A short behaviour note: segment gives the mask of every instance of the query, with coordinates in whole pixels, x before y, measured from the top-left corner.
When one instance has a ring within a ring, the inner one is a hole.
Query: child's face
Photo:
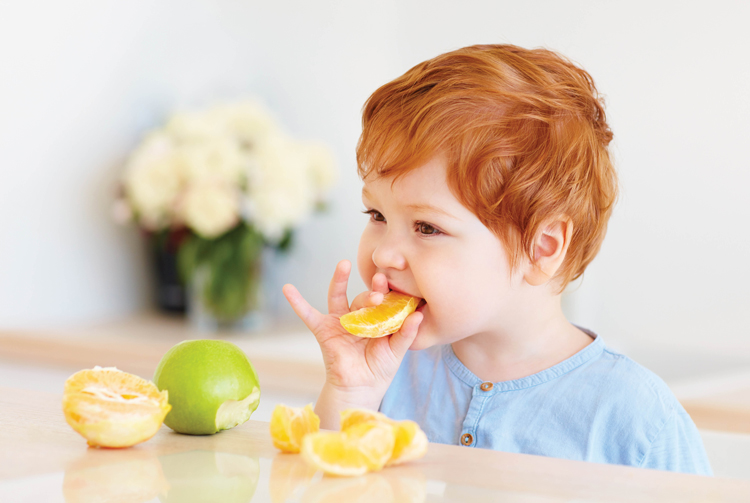
[[[422,349],[438,344],[452,343],[473,335],[495,331],[511,311],[512,294],[523,279],[511,270],[505,249],[499,239],[479,221],[477,217],[457,200],[447,184],[445,163],[438,157],[402,177],[391,186],[392,179],[376,179],[365,183],[362,199],[366,210],[371,210],[370,218],[361,237],[358,254],[358,268],[361,276],[370,289],[373,275],[378,272],[385,274],[391,289],[424,299],[427,303],[420,309],[424,316],[412,349]]]

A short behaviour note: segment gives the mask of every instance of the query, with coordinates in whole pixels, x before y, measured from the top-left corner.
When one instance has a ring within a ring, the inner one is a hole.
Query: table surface
[[[353,479],[337,479],[310,472],[298,456],[278,454],[269,442],[266,423],[251,421],[235,429],[209,437],[192,437],[175,434],[165,426],[152,440],[126,450],[88,449],[84,441],[63,421],[59,395],[20,390],[7,383],[0,386],[0,501],[142,501],[232,501],[225,492],[238,494],[238,501],[258,501],[376,501],[501,501],[750,501],[750,485],[745,480],[717,479],[496,452],[464,447],[432,445],[426,458],[418,462]],[[0,330],[0,359],[39,366],[77,369],[111,365],[150,379],[161,356],[175,343],[192,338],[220,338],[236,342],[251,358],[265,390],[318,393],[325,375],[319,350],[311,334],[299,326],[274,326],[257,333],[208,333],[191,330],[184,320],[149,313],[117,321],[89,326],[28,331]],[[750,433],[750,391],[737,389],[683,403],[700,428]]]
[[[298,455],[280,453],[272,446],[267,423],[252,420],[235,428],[210,436],[180,435],[163,426],[152,439],[128,449],[92,449],[66,424],[61,408],[61,396],[56,394],[0,387],[0,501],[68,502],[77,501],[115,501],[144,502],[168,501],[275,502],[294,501],[305,502],[487,502],[636,501],[693,502],[749,501],[750,482],[508,453],[474,448],[431,444],[424,459],[359,477],[345,478],[326,476],[309,468]]]
[[[66,328],[27,330],[0,329],[0,359],[50,367],[58,366],[68,369],[92,368],[97,365],[104,367],[112,366],[150,380],[160,359],[172,346],[186,339],[204,339],[213,338],[227,340],[237,344],[250,358],[264,389],[286,392],[318,393],[326,379],[321,352],[315,338],[302,324],[273,325],[255,333],[241,332],[203,332],[193,329],[183,318],[165,316],[154,313],[143,314],[111,322]]]
[[[325,377],[322,357],[314,337],[300,324],[271,326],[256,333],[206,333],[193,330],[183,318],[166,316],[155,313],[144,313],[123,319],[87,326],[34,330],[16,330],[0,329],[0,359],[46,366],[59,366],[71,369],[91,368],[96,365],[117,367],[150,380],[162,355],[173,345],[185,339],[220,338],[234,342],[248,354],[265,390],[317,394],[321,388]],[[728,383],[715,386],[700,396],[681,399],[682,404],[700,429],[750,434],[750,373]]]

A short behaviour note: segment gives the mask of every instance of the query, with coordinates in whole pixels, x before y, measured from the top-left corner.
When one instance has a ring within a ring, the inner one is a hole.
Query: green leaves
[[[261,262],[264,243],[263,236],[252,227],[243,223],[217,238],[207,239],[192,233],[182,244],[178,252],[178,267],[182,278],[186,285],[198,280],[199,294],[207,309],[220,321],[229,321],[241,317],[259,302],[262,266]]]

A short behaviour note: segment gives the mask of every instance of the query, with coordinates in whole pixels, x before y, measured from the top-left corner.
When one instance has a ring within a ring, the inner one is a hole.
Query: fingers
[[[351,305],[350,311],[355,311],[363,308],[376,306],[380,304],[384,297],[382,293],[376,292],[363,292],[356,296]]]
[[[383,300],[384,298],[384,294],[378,291],[371,291],[373,292],[369,292],[367,299],[369,307],[370,306],[376,306],[380,304]]]
[[[383,302],[384,297],[389,291],[387,279],[385,275],[381,273],[377,273],[373,276],[372,285],[372,290],[363,299],[361,307],[367,307],[376,306]]]
[[[382,273],[377,273],[373,276],[372,283],[372,292],[378,292],[384,294],[389,292],[388,282],[386,276]]]
[[[372,287],[370,292],[366,292],[358,295],[355,299],[352,304],[351,310],[356,310],[365,307],[370,307],[379,305],[383,301],[384,297],[389,291],[387,277],[382,273],[377,273],[373,276],[372,283]]]
[[[282,292],[298,316],[314,334],[315,334],[324,316],[307,302],[293,285],[289,284],[283,285]]]
[[[371,292],[362,292],[354,298],[349,311],[355,311],[371,305],[369,301],[369,297]]]
[[[417,335],[419,326],[425,316],[420,312],[414,312],[408,316],[402,325],[400,330],[389,337],[389,341],[391,349],[394,354],[399,360],[403,358],[409,348],[412,344]]]
[[[347,260],[342,260],[337,265],[329,287],[328,296],[328,306],[329,314],[340,316],[349,312],[349,304],[347,298],[347,289],[348,279],[351,268],[351,263]]]

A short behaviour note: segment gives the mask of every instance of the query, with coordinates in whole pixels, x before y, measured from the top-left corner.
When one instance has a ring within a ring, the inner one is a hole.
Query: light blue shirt
[[[599,336],[587,331],[594,341],[572,357],[544,371],[516,380],[485,384],[461,363],[449,345],[408,352],[382,402],[380,410],[393,419],[411,419],[419,424],[431,442],[462,445],[512,452],[708,475],[712,473],[699,432],[687,413],[667,386],[658,376],[630,359],[607,348]]]

